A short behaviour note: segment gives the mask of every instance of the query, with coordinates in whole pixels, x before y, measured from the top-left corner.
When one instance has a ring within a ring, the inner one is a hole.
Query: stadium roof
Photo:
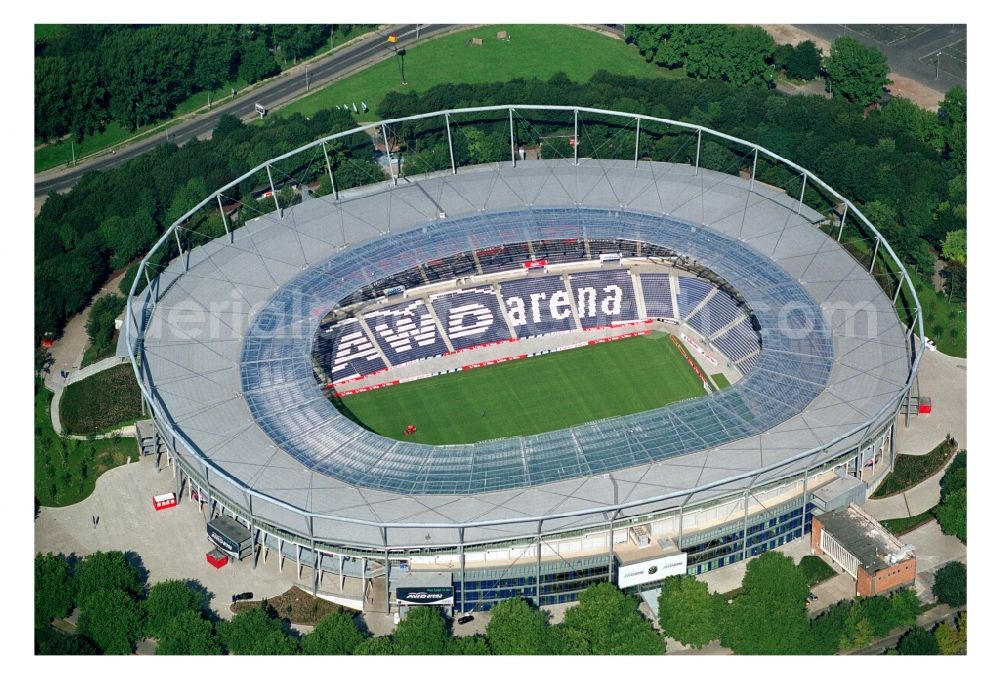
[[[808,449],[834,442],[823,458],[858,444],[866,430],[838,439],[864,424],[898,396],[910,373],[904,333],[892,304],[865,269],[813,224],[822,217],[781,192],[728,175],[672,164],[582,160],[579,165],[555,159],[464,169],[459,173],[406,179],[395,187],[370,187],[340,198],[309,199],[279,215],[269,214],[235,231],[233,244],[218,238],[174,261],[157,282],[161,293],[144,336],[145,374],[157,400],[193,447],[234,483],[220,487],[234,504],[248,505],[247,487],[319,518],[313,524],[317,539],[383,545],[379,524],[393,526],[387,545],[430,545],[455,542],[449,524],[465,524],[467,542],[533,535],[537,526],[526,520],[545,516],[553,527],[572,528],[607,520],[605,515],[577,513],[670,495],[655,508],[681,504],[684,495],[698,489],[700,501],[804,470],[817,459],[794,459]],[[344,420],[322,396],[310,372],[309,345],[318,322],[340,297],[367,283],[427,260],[504,241],[585,235],[659,242],[714,269],[741,291],[766,330],[757,368],[730,391],[635,415],[536,436],[457,447],[434,447],[380,438]],[[301,532],[302,517],[258,498],[253,513]],[[822,330],[787,331],[806,319]],[[618,515],[650,511],[648,507],[619,510]]]

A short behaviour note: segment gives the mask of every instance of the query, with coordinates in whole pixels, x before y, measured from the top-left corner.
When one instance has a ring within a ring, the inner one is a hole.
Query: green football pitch
[[[676,346],[663,333],[656,333],[458,372],[353,395],[335,401],[342,412],[363,426],[383,436],[432,444],[468,443],[488,439],[535,434],[580,424],[589,421],[648,410],[679,400],[706,394],[701,382]],[[418,432],[406,438],[403,433],[407,425],[414,425]]]

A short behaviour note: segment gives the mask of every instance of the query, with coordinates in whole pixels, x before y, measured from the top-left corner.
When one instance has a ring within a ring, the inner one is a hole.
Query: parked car
[[[460,616],[457,620],[457,624],[464,624],[470,622],[474,619],[473,615],[469,614]]]
[[[232,595],[232,602],[235,603],[238,601],[251,600],[254,596],[252,592],[245,592],[241,593]]]

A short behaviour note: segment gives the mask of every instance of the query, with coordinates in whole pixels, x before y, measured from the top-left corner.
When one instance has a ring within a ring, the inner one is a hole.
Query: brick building
[[[813,516],[813,525],[811,537],[811,549],[814,554],[821,552],[827,555],[856,580],[856,593],[861,596],[883,594],[914,583],[916,576],[916,555],[912,545],[905,545],[870,515],[853,503],[848,506],[831,512]]]

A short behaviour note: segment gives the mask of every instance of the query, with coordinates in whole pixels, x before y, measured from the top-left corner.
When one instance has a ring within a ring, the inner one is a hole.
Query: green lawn
[[[346,397],[339,402],[343,412],[380,435],[432,444],[467,443],[488,439],[533,434],[559,429],[594,420],[648,410],[679,400],[706,394],[701,382],[665,334],[655,333],[648,336],[631,338],[440,376]],[[406,438],[402,432],[408,423],[417,426],[417,434]]]
[[[60,403],[60,416],[63,427],[68,433],[82,435],[108,432],[141,418],[140,392],[130,363],[124,363],[96,374],[72,384],[64,390]]]
[[[900,454],[897,458],[893,471],[886,475],[882,482],[871,496],[876,499],[886,497],[900,493],[922,482],[942,469],[946,464],[956,448],[955,444],[944,441],[926,455],[908,455]]]
[[[896,535],[904,534],[924,524],[934,520],[933,507],[932,509],[922,513],[907,517],[886,520],[879,522],[889,531]]]
[[[818,556],[812,555],[805,555],[797,565],[805,577],[808,585],[812,587],[836,575],[836,571],[827,564],[823,559]]]
[[[406,51],[404,64],[407,86],[401,86],[398,58],[387,59],[343,80],[334,83],[277,111],[276,115],[287,115],[298,112],[308,116],[319,110],[345,104],[367,102],[369,113],[357,115],[359,119],[369,121],[378,119],[374,109],[389,91],[425,91],[438,84],[455,83],[501,82],[516,78],[548,78],[562,70],[572,81],[583,82],[602,69],[618,74],[640,77],[682,77],[678,74],[645,62],[635,47],[589,30],[565,25],[492,25],[463,31],[435,39]],[[511,41],[496,40],[496,33],[502,30],[510,31]],[[474,36],[484,39],[481,46],[466,44]]]
[[[967,353],[967,311],[960,303],[949,303],[947,296],[934,290],[931,284],[920,278],[911,269],[910,274],[921,305],[924,321],[925,335],[934,341],[937,348],[944,354],[965,358]]]
[[[50,414],[51,392],[36,384],[34,416],[35,436],[34,476],[35,494],[41,505],[60,507],[81,501],[92,493],[97,477],[109,469],[138,459],[138,451],[134,439],[128,438],[80,441],[59,437],[52,428]]]
[[[710,377],[714,382],[718,390],[722,390],[730,386],[730,383],[725,375],[720,373],[711,375]]]

